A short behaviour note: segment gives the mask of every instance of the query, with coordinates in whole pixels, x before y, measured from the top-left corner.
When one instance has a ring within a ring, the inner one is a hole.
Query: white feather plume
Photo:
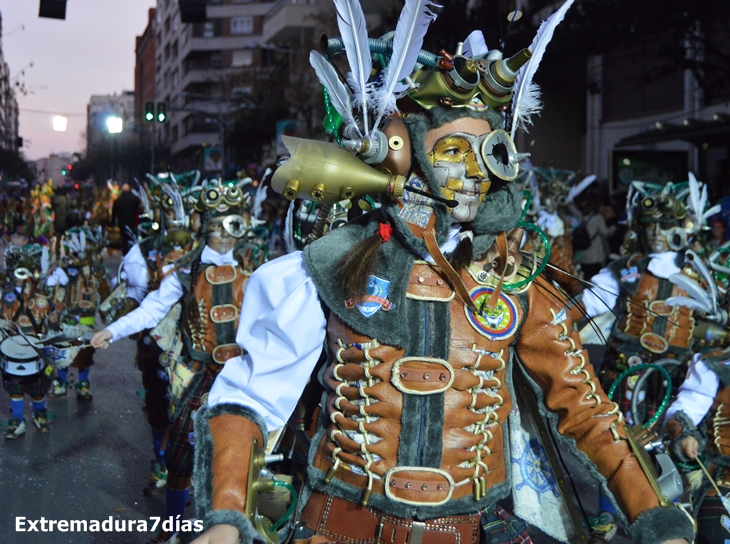
[[[715,309],[717,306],[717,300],[718,296],[716,282],[715,284],[715,279],[705,263],[693,250],[689,249],[685,253],[685,258],[689,263],[700,275],[705,283],[707,284],[710,296],[713,301]]]
[[[367,84],[372,68],[372,59],[370,52],[365,17],[359,0],[334,0],[338,18],[338,25],[348,61],[351,71],[347,78],[348,82],[354,90],[354,104],[362,108],[362,120],[365,134],[368,134],[368,119],[367,104],[369,99]]]
[[[481,30],[475,30],[463,41],[463,48],[462,52],[465,57],[474,58],[483,58],[489,51],[483,34]]]
[[[144,211],[144,213],[147,217],[152,218],[153,214],[149,201],[147,193],[144,187],[140,184],[139,180],[135,176],[134,180],[136,184],[138,189],[131,191],[141,200]]]
[[[331,104],[342,117],[345,122],[345,134],[355,131],[359,137],[363,135],[356,122],[352,112],[352,101],[351,94],[347,87],[339,78],[334,68],[321,54],[316,51],[311,51],[309,59],[321,84],[326,88]]]
[[[677,296],[675,297],[671,297],[665,300],[665,304],[671,306],[684,306],[697,311],[705,313],[709,313],[712,312],[712,309],[707,307],[703,301],[697,301],[697,300],[681,296]]]
[[[393,50],[389,63],[385,70],[381,87],[375,91],[373,96],[377,110],[377,117],[372,129],[377,129],[382,118],[397,110],[396,103],[396,94],[405,91],[409,86],[398,82],[411,75],[417,61],[426,31],[430,23],[435,20],[436,15],[431,9],[442,7],[430,0],[406,0],[397,24],[393,39]]]
[[[40,264],[41,274],[44,278],[47,275],[51,265],[50,251],[45,245],[42,249]]]
[[[692,230],[693,234],[699,232],[711,216],[721,212],[721,205],[716,205],[706,210],[705,209],[708,199],[707,185],[697,180],[694,174],[690,171],[689,176],[689,192],[687,200],[687,204],[693,219],[694,224]]]
[[[582,181],[570,188],[567,198],[567,202],[573,202],[574,198],[580,194],[587,188],[597,179],[597,175],[587,175]]]
[[[551,40],[556,27],[564,18],[567,11],[572,5],[574,0],[567,0],[555,13],[542,23],[529,49],[532,53],[532,57],[521,69],[517,76],[515,83],[515,92],[512,102],[513,119],[512,123],[511,136],[513,140],[518,127],[526,131],[526,125],[532,124],[531,116],[542,109],[542,105],[538,86],[532,81],[545,52],[546,47]]]
[[[82,252],[78,233],[74,232],[71,239],[72,241],[72,250],[76,253],[78,254]]]
[[[293,225],[294,219],[294,215],[295,201],[291,201],[289,205],[285,221],[285,226],[283,235],[283,239],[287,253],[289,254],[298,250],[295,242],[293,233],[294,229]]]
[[[173,201],[173,208],[176,220],[179,221],[184,221],[186,216],[183,203],[182,197],[178,189],[177,184],[173,178],[172,183],[163,183],[162,188],[165,192]]]
[[[677,274],[672,274],[669,278],[670,281],[688,293],[692,299],[696,301],[706,309],[704,311],[709,313],[714,311],[716,301],[712,299],[708,293],[695,281],[684,274],[679,273]]]

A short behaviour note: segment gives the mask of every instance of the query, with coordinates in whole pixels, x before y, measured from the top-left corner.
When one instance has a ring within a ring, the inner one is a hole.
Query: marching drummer
[[[8,280],[4,287],[0,301],[0,332],[2,340],[0,344],[0,361],[2,365],[3,386],[11,399],[11,418],[6,426],[5,439],[15,439],[26,433],[26,423],[24,417],[24,396],[28,395],[32,402],[32,420],[40,432],[45,433],[50,431],[48,416],[45,404],[47,393],[50,387],[53,368],[45,363],[31,343],[37,343],[50,329],[58,326],[58,315],[52,309],[51,303],[43,294],[39,281],[48,273],[51,261],[48,249],[32,243],[23,246],[9,245],[5,255],[5,264]]]

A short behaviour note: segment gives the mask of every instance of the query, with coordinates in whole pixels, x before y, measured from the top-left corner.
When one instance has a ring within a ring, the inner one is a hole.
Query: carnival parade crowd
[[[730,252],[722,187],[709,187],[690,172],[685,180],[633,181],[613,195],[593,176],[534,164],[514,147],[514,133],[538,107],[520,87],[531,84],[530,49],[504,60],[472,33],[454,54],[431,58],[419,49],[433,12],[403,13],[387,54],[356,56],[352,44],[368,44],[357,2],[336,3],[343,40],[309,57],[326,92],[328,132],[337,142],[284,139],[292,155],[256,176],[228,180],[195,172],[150,172],[144,180],[111,181],[87,196],[56,190],[50,180],[24,196],[6,193],[0,201],[5,249],[0,282],[0,358],[12,414],[3,432],[7,441],[53,430],[45,399],[75,394],[81,402],[92,401],[94,352],[126,337],[134,338],[154,456],[144,495],[165,495],[168,518],[180,519],[193,493],[202,531],[162,529],[149,543],[233,544],[243,541],[372,544],[529,543],[531,525],[561,542],[611,541],[619,525],[638,544],[719,544],[730,540]],[[561,451],[570,451],[600,484],[600,496],[575,498],[600,502],[600,515],[588,520],[576,508],[560,464]],[[329,58],[343,52],[354,74],[342,83]],[[114,250],[124,256],[113,278],[103,260]],[[420,39],[402,31],[414,16],[421,25]],[[603,360],[588,361],[589,345],[605,346]],[[569,0],[544,24],[556,26],[571,4]]]

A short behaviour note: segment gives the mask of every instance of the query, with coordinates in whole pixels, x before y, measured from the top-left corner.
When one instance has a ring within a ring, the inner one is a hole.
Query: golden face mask
[[[459,203],[455,208],[451,208],[450,212],[454,219],[460,222],[467,222],[473,220],[479,207],[490,187],[491,183],[487,174],[487,169],[478,152],[481,143],[487,135],[476,136],[472,134],[455,132],[436,141],[428,155],[430,161],[434,168],[437,180],[441,188],[444,197],[455,200]]]

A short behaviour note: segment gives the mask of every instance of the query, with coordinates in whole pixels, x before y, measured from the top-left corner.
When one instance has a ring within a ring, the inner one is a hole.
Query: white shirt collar
[[[651,259],[648,266],[648,270],[654,275],[660,278],[667,279],[674,274],[680,273],[681,269],[676,265],[677,253],[675,252],[667,251],[660,253],[655,253],[648,255]]]
[[[236,261],[233,256],[233,248],[223,255],[216,252],[208,246],[206,244],[201,255],[201,263],[206,264],[212,264],[216,266],[229,265],[237,265]]]

